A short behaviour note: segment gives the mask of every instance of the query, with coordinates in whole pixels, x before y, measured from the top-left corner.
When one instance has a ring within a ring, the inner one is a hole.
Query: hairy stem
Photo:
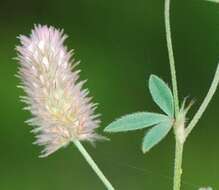
[[[181,180],[182,170],[181,165],[182,167],[183,151],[183,144],[185,143],[181,143],[176,137],[175,157],[175,161],[174,176],[174,182],[173,189],[176,190],[180,190],[181,184]]]
[[[81,141],[76,140],[74,141],[73,141],[75,145],[84,157],[85,159],[97,175],[103,183],[108,190],[114,190],[114,188],[109,181],[104,175],[95,162],[91,157],[89,154],[80,142]]]
[[[208,92],[203,102],[193,118],[186,129],[186,137],[188,137],[188,136],[194,128],[203,114],[211,100],[213,96],[214,95],[218,85],[219,81],[219,64],[218,64],[215,75]]]
[[[172,83],[173,93],[174,99],[175,111],[175,115],[177,115],[179,111],[179,107],[178,92],[177,83],[176,74],[175,63],[173,51],[171,35],[170,18],[170,0],[165,0],[165,10],[164,17],[165,15],[165,20],[166,36],[167,44],[169,59],[171,75]]]
[[[178,140],[176,138],[176,144],[175,159],[174,175],[174,180],[173,189],[175,190],[179,190],[181,185],[181,177],[182,173],[182,169],[181,165],[182,166],[183,150],[183,143],[182,143]]]
[[[164,13],[165,20],[166,36],[167,44],[169,59],[171,75],[173,92],[174,101],[175,115],[175,116],[176,121],[179,113],[179,104],[178,93],[177,84],[176,73],[174,56],[173,51],[172,41],[171,36],[170,17],[170,0],[165,0],[165,4]],[[175,160],[173,185],[173,189],[176,190],[180,190],[181,183],[182,167],[183,147],[184,142],[180,142],[178,135],[178,134],[175,129],[176,148],[175,146]],[[178,126],[174,126],[174,128],[180,127]]]

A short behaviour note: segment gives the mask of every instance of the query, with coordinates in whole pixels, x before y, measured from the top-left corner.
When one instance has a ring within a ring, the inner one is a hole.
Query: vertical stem
[[[84,156],[85,159],[94,171],[101,180],[105,186],[108,190],[114,190],[114,188],[108,180],[104,175],[95,162],[91,157],[83,146],[80,142],[81,141],[76,140],[74,141],[73,141],[75,145],[83,156]]]
[[[180,190],[181,184],[181,180],[182,170],[181,165],[182,167],[183,151],[183,143],[180,142],[177,138],[178,137],[176,137],[175,158],[174,176],[174,181],[173,190]]]
[[[173,92],[174,101],[175,115],[175,119],[176,121],[179,113],[179,106],[178,93],[177,84],[176,73],[174,56],[173,51],[172,41],[171,36],[170,17],[170,0],[165,0],[165,7],[164,12],[165,20],[166,36],[167,44],[169,59],[171,75]],[[181,183],[182,167],[183,148],[183,144],[185,143],[180,142],[180,141],[176,132],[176,129],[175,132],[176,142],[175,153],[175,157],[174,176],[174,181],[173,190],[180,190]],[[180,126],[174,126],[176,128]]]
[[[175,65],[174,57],[172,43],[171,35],[170,20],[170,0],[165,0],[165,20],[166,36],[167,44],[169,59],[172,82],[173,92],[174,99],[175,111],[175,115],[177,115],[179,111],[179,107],[178,92],[176,76],[176,72]]]

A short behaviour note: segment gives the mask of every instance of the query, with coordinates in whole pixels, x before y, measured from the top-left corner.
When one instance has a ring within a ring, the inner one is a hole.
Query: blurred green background
[[[30,132],[30,127],[23,122],[30,117],[28,112],[22,110],[23,106],[18,97],[24,93],[15,87],[19,82],[15,75],[18,64],[12,58],[16,56],[15,47],[19,42],[15,37],[20,34],[29,34],[33,24],[46,24],[64,28],[69,37],[66,42],[69,47],[75,49],[77,60],[81,59],[80,69],[82,70],[81,79],[89,79],[86,85],[90,90],[95,101],[99,103],[98,112],[102,114],[102,127],[98,130],[101,135],[104,127],[117,117],[132,112],[145,110],[152,111],[158,111],[150,96],[147,85],[148,78],[151,73],[157,74],[170,84],[170,79],[163,18],[163,0],[113,0],[109,1],[99,0],[27,0],[11,1],[2,0],[0,6],[0,116],[1,120],[0,133],[0,190],[101,190],[105,188],[72,144],[45,159],[38,158],[41,148],[32,144],[34,137]],[[219,57],[219,5],[199,0],[173,0],[171,17],[174,47],[175,52],[180,96],[181,100],[186,96],[197,101],[189,114],[190,118],[200,104],[206,93],[213,76]],[[95,148],[88,144],[84,145],[107,176],[119,190],[170,190],[172,186],[174,147],[173,134],[169,135],[162,143],[144,156],[140,150],[144,130],[122,134],[107,135],[112,141],[97,143]],[[182,190],[196,190],[201,186],[212,186],[215,190],[219,189],[219,125],[219,107],[219,97],[217,93],[210,106],[196,129],[192,134],[186,144],[183,166],[184,170]]]

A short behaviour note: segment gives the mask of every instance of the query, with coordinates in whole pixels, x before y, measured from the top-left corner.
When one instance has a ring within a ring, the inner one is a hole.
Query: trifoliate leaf
[[[173,99],[172,93],[169,87],[168,86],[163,80],[156,76],[155,75],[151,75],[149,81],[149,89],[151,94],[154,101],[167,115],[172,117],[174,116],[174,112]]]
[[[107,132],[121,132],[130,131],[134,130],[141,129],[155,125],[161,122],[169,120],[169,119],[166,115],[154,113],[146,112],[139,112],[137,113],[136,113],[124,116],[121,118],[113,122],[106,127],[104,131]]]
[[[142,149],[142,150],[144,153],[148,152],[148,151],[162,140],[168,133],[172,127],[172,123],[169,121],[165,121],[167,122],[162,122],[155,126],[150,129],[146,134],[143,140]]]

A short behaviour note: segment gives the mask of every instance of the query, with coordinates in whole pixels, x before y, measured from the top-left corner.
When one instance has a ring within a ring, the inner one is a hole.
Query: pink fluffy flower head
[[[36,133],[36,144],[44,146],[41,157],[47,156],[74,140],[84,140],[93,141],[99,137],[95,132],[95,130],[98,126],[99,123],[98,116],[94,114],[96,106],[91,103],[91,98],[88,97],[88,89],[81,89],[85,81],[78,82],[79,76],[79,71],[75,71],[74,67],[78,64],[71,58],[73,54],[72,51],[68,51],[66,47],[63,44],[67,36],[63,34],[63,30],[59,30],[53,27],[37,25],[31,32],[31,36],[26,36],[20,35],[19,38],[22,44],[16,48],[18,52],[18,59],[20,64],[19,71],[19,76],[22,82],[21,86],[27,95],[21,99],[27,104],[26,109],[32,113],[33,117],[27,121],[30,125],[34,126],[33,132]]]

